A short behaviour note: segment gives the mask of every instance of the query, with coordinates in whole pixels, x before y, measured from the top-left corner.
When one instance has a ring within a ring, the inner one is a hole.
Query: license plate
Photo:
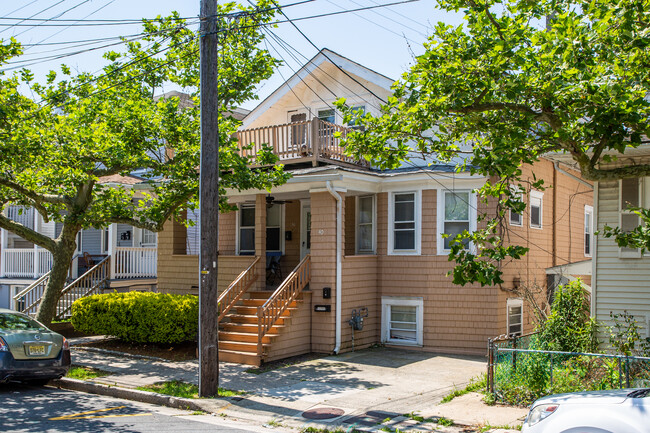
[[[45,355],[45,346],[43,345],[39,345],[37,346],[28,346],[28,351],[29,355],[34,356],[41,355]]]

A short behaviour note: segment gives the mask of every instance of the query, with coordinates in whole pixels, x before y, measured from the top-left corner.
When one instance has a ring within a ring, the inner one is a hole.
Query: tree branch
[[[0,227],[18,235],[26,240],[34,243],[54,253],[56,246],[56,241],[38,232],[12,220],[1,214],[0,215]]]
[[[40,194],[30,190],[15,182],[11,180],[6,178],[0,177],[0,184],[14,190],[19,193],[31,199],[38,204],[42,203],[59,204],[69,204],[71,203],[70,199],[66,197],[61,195],[47,194]]]
[[[495,19],[489,10],[487,3],[484,7],[480,7],[477,3],[472,0],[469,0],[469,4],[476,8],[477,9],[484,9],[485,12],[488,18],[495,28],[498,34],[500,39],[504,42],[506,42],[506,40],[503,35],[501,29],[501,27]]]

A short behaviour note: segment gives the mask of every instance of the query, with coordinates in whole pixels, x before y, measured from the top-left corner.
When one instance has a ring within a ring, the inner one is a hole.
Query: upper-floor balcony
[[[338,125],[315,117],[313,119],[277,125],[267,126],[241,130],[237,132],[236,136],[239,142],[242,155],[254,157],[264,144],[271,146],[275,155],[279,157],[281,163],[286,165],[311,163],[314,167],[322,162],[349,165],[357,167],[370,168],[370,163],[365,160],[359,160],[345,155],[342,141],[353,128],[348,126]],[[252,144],[250,149],[244,148]]]

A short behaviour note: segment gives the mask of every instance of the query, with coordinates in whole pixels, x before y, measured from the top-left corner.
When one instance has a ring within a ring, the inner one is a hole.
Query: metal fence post
[[[514,351],[512,353],[512,364],[513,370],[517,371],[516,370],[517,354],[517,353],[518,352]],[[518,337],[516,336],[514,336],[512,342],[512,347],[513,349],[517,349],[518,347],[517,340],[518,342]]]
[[[630,381],[629,362],[629,357],[627,354],[626,357],[625,371],[626,377],[626,388],[630,388]]]
[[[622,365],[621,358],[619,355],[618,360],[619,378],[619,389],[622,389]]]
[[[488,339],[488,363],[487,380],[487,384],[488,392],[494,394],[494,343],[492,339]]]
[[[553,384],[553,368],[554,364],[553,363],[553,355],[551,352],[550,357],[550,388],[552,388]]]

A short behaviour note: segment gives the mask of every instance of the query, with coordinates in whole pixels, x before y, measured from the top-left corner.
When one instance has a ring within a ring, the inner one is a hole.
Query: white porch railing
[[[14,248],[7,248],[2,251],[0,275],[6,278],[37,278],[45,274],[51,269],[53,261],[52,254],[47,250],[40,248],[36,249]]]
[[[115,268],[114,275],[114,279],[143,278],[155,278],[157,275],[157,247],[151,247],[147,248],[143,247],[116,247],[114,257],[114,264]]]

